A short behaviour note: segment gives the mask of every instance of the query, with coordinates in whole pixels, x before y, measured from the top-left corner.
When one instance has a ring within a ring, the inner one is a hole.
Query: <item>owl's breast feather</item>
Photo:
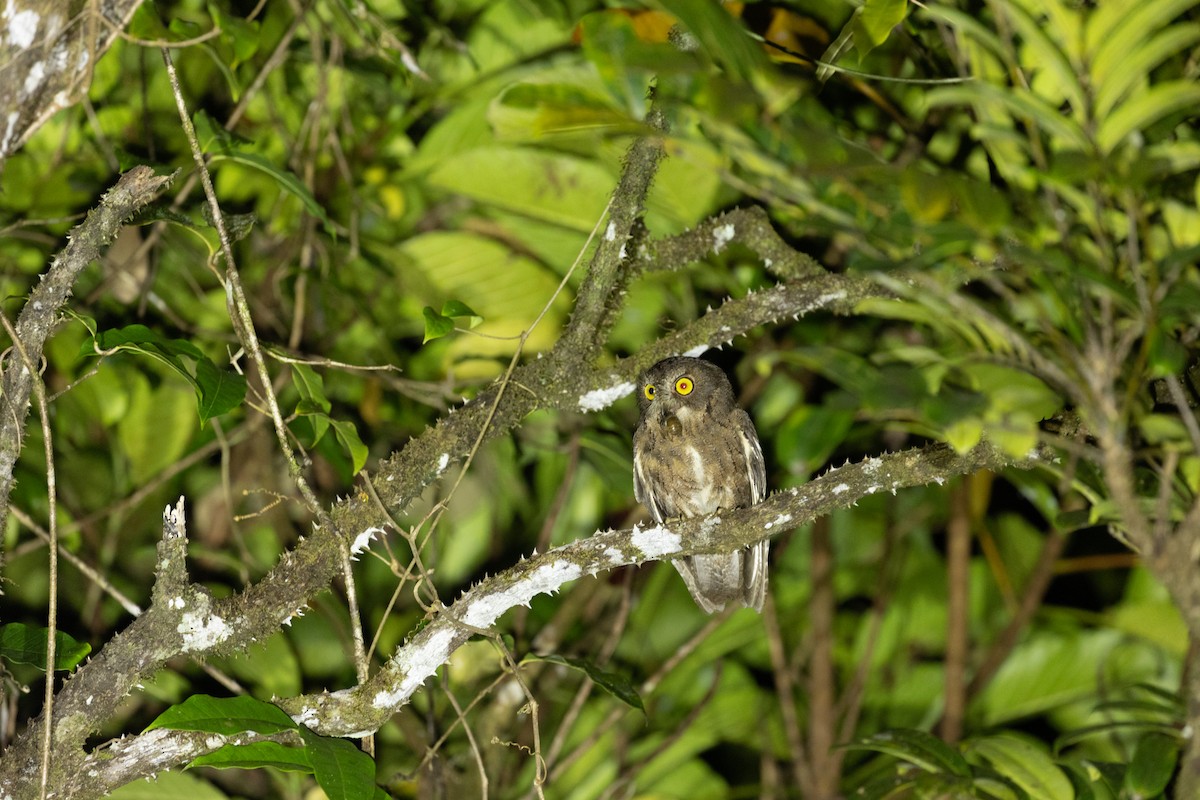
[[[696,447],[689,445],[684,448],[684,453],[692,468],[695,492],[686,504],[689,508],[688,516],[702,516],[716,512],[720,508],[730,506],[730,493],[724,485],[719,474],[714,475],[716,464],[708,464]]]

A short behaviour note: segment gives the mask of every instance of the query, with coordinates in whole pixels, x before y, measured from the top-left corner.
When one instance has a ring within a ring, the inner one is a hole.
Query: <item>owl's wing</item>
[[[635,499],[647,507],[655,521],[661,522],[664,517],[656,501],[655,493],[650,489],[651,483],[646,471],[646,467],[639,449],[635,445],[633,463],[633,476]]]
[[[766,480],[765,463],[760,443],[752,421],[746,411],[742,410],[737,417],[737,425],[740,439],[747,466],[752,499],[751,504],[760,502],[766,497]]]

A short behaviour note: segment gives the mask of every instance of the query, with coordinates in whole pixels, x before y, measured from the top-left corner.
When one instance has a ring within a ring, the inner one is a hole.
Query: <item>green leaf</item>
[[[642,700],[627,675],[603,669],[590,660],[573,658],[556,655],[539,656],[529,655],[522,659],[522,663],[541,661],[565,666],[583,673],[602,689],[625,704],[644,713],[645,709]]]
[[[323,737],[303,729],[301,733],[312,765],[315,778],[330,800],[371,800],[375,793],[375,761],[351,742],[344,739]]]
[[[331,419],[330,423],[339,442],[351,458],[354,473],[361,471],[365,465],[369,453],[368,449],[361,440],[353,423],[348,421]]]
[[[1129,91],[1143,82],[1153,69],[1179,52],[1193,47],[1200,39],[1200,23],[1172,25],[1141,46],[1131,51],[1123,53],[1120,62],[1120,69],[1110,72],[1097,86],[1095,91],[1094,116],[1100,120],[1106,119],[1113,108]]]
[[[1009,732],[969,741],[963,745],[968,754],[977,756],[989,762],[997,772],[1023,789],[1032,800],[1058,800],[1071,796],[1071,782],[1064,773],[1053,761],[1044,746]]]
[[[205,110],[197,110],[193,116],[193,124],[201,149],[207,152],[214,150],[222,150],[232,147],[234,143],[233,134],[227,130],[215,120]]]
[[[48,639],[48,629],[19,623],[8,623],[0,627],[0,660],[16,663],[31,664],[44,669],[46,663]],[[70,670],[81,662],[91,651],[91,645],[77,640],[61,630],[55,630],[55,659],[54,666],[56,670]]]
[[[322,376],[309,365],[300,363],[292,363],[293,382],[302,400],[310,402],[314,408],[327,412],[331,410],[331,404],[326,396]]]
[[[559,277],[535,260],[519,254],[497,241],[470,233],[433,231],[409,238],[398,248],[397,259],[427,282],[429,289],[416,302],[441,304],[447,298],[458,299],[484,318],[487,333],[506,338],[458,337],[448,348],[456,356],[483,356],[511,355],[518,342],[517,338],[543,310],[559,284]],[[536,327],[524,344],[527,353],[550,347],[558,336],[556,325],[566,314],[571,302],[567,293],[559,293],[543,323]],[[441,317],[432,306],[429,311]]]
[[[271,767],[285,771],[311,773],[313,769],[309,752],[306,748],[290,747],[271,741],[265,741],[240,745],[228,744],[211,753],[200,756],[190,762],[189,767],[206,766],[220,768],[254,769],[264,767]]]
[[[460,301],[456,300],[447,300],[444,304],[441,313],[442,317],[448,317],[452,318],[461,317],[465,317],[469,319],[469,327],[474,328],[483,321],[483,317],[478,314],[468,306]]]
[[[856,31],[858,27],[858,20],[863,10],[860,5],[854,11],[833,42],[825,49],[820,58],[820,64],[816,73],[816,77],[819,82],[824,83],[836,71],[834,67],[843,54],[845,54],[854,43]]]
[[[903,760],[931,773],[947,773],[960,777],[971,777],[971,767],[960,753],[928,732],[912,729],[894,729],[875,734],[843,746],[845,749],[881,752]]]
[[[1125,774],[1124,787],[1130,797],[1143,798],[1158,797],[1166,788],[1175,771],[1179,750],[1179,742],[1176,737],[1161,733],[1152,732],[1142,736],[1138,741],[1134,754]]]
[[[79,352],[81,357],[100,355],[100,351],[126,350],[150,356],[174,369],[189,381],[193,382],[192,376],[183,366],[178,357],[185,356],[194,359],[204,358],[203,353],[188,341],[183,339],[169,339],[141,324],[134,324],[117,329],[112,329],[98,332],[92,341],[84,341]]]
[[[450,317],[437,313],[431,306],[425,306],[423,312],[425,327],[423,343],[446,336],[454,330],[454,321]]]
[[[273,178],[280,187],[300,200],[308,212],[321,221],[327,232],[332,234],[334,230],[333,224],[325,211],[308,189],[296,176],[286,169],[280,168],[264,157],[257,154],[229,148],[212,154],[211,163],[215,164],[225,160],[258,170]]]
[[[253,732],[268,735],[298,728],[297,724],[284,712],[276,706],[249,696],[220,698],[199,694],[189,697],[181,703],[171,706],[150,723],[146,730],[167,729],[208,732],[226,735],[232,735],[243,732]]]
[[[590,159],[528,147],[504,146],[477,147],[436,164],[429,176],[429,184],[502,208],[554,223],[586,234],[591,231],[605,207],[615,179],[610,170]]]
[[[128,34],[137,39],[153,41],[173,41],[184,37],[179,37],[169,32],[162,22],[155,4],[151,3],[139,4],[129,22],[127,29]]]
[[[109,800],[225,800],[229,796],[216,788],[209,782],[193,774],[180,771],[164,771],[147,780],[138,780],[120,787],[106,796]]]
[[[607,98],[587,87],[565,82],[517,83],[506,89],[488,108],[487,119],[496,133],[497,139],[514,141],[523,140],[535,141],[549,135],[558,134],[576,135],[583,132],[611,134],[640,132],[642,128],[639,122],[612,105]]]
[[[866,56],[871,50],[885,42],[895,27],[905,19],[908,9],[907,0],[867,0],[862,7],[862,13],[854,16],[855,33],[854,44],[859,53],[860,59]]]
[[[229,44],[233,57],[229,65],[231,69],[248,60],[257,52],[261,38],[260,33],[260,24],[256,21],[248,21],[242,18],[224,13],[216,3],[210,2],[207,7],[213,20],[221,29],[221,41]]]
[[[1069,117],[1063,116],[1058,109],[1043,98],[1028,90],[1006,88],[983,82],[974,82],[969,84],[938,88],[931,91],[926,100],[930,107],[949,105],[972,105],[977,107],[995,103],[1005,108],[1012,117],[1031,120],[1048,133],[1060,139],[1067,147],[1086,152],[1091,149],[1091,143],[1081,127]]]
[[[292,363],[293,383],[300,396],[295,411],[297,415],[307,417],[311,426],[312,438],[310,444],[315,446],[321,440],[328,429],[331,420],[328,414],[332,406],[325,393],[322,377],[308,365]]]
[[[83,343],[80,350],[80,357],[99,355],[101,351],[126,351],[148,356],[171,368],[191,384],[196,394],[198,410],[202,423],[238,407],[244,399],[246,390],[245,377],[231,370],[222,370],[197,347],[185,339],[169,339],[141,324],[136,324],[117,329],[102,331]],[[195,361],[195,374],[189,371],[181,359],[186,358]]]
[[[1053,78],[1052,88],[1065,97],[1075,117],[1081,120],[1085,108],[1084,91],[1080,84],[1077,72],[1060,42],[1065,40],[1063,33],[1054,23],[1053,14],[1049,21],[1037,19],[1019,2],[1003,0],[1002,4],[1008,19],[1021,35],[1023,47],[1029,51],[1022,59]]]
[[[1192,80],[1176,80],[1158,84],[1120,105],[1102,122],[1097,133],[1097,143],[1103,153],[1109,152],[1133,132],[1142,130],[1169,115],[1179,111],[1190,110],[1193,114],[1200,103],[1200,87]]]
[[[258,218],[254,213],[234,214],[223,212],[222,219],[231,243],[239,241],[249,235]],[[211,208],[208,204],[202,204],[201,209],[202,217],[207,225],[215,232],[217,227]]]
[[[1092,56],[1090,60],[1094,86],[1103,87],[1111,75],[1116,75],[1127,68],[1127,60],[1154,32],[1166,29],[1170,22],[1197,4],[1195,0],[1143,0],[1143,2],[1129,3],[1110,2],[1097,4],[1095,11],[1089,16],[1086,29],[1086,45]]]
[[[154,388],[147,377],[139,372],[135,372],[126,378],[128,394],[126,412],[115,422],[122,461],[128,464],[129,478],[136,484],[152,479],[186,452],[195,432],[197,394],[195,390],[187,391],[176,382],[164,382]]]
[[[241,405],[245,397],[247,385],[245,377],[231,370],[220,370],[209,358],[205,357],[196,362],[196,371],[195,380],[198,391],[198,408],[202,423],[228,412]]]

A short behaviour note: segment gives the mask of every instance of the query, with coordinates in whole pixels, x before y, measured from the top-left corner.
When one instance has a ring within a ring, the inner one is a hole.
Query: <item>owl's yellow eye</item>
[[[648,384],[644,386],[644,396],[649,400],[653,400],[655,396],[655,386],[652,384]]]
[[[685,377],[680,377],[675,383],[675,391],[680,395],[687,395],[691,393],[694,387],[693,381],[689,378]]]

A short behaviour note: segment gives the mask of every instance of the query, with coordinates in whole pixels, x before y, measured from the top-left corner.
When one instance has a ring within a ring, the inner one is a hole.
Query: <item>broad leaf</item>
[[[317,782],[329,798],[340,800],[371,800],[375,793],[375,763],[373,759],[348,740],[328,737],[322,737],[305,730],[302,734]]]
[[[297,724],[284,712],[276,706],[249,696],[219,698],[198,693],[167,709],[149,724],[146,730],[167,729],[209,732],[225,735],[232,735],[243,732],[270,734],[297,729]]]
[[[48,639],[48,629],[19,623],[9,623],[0,626],[0,660],[15,663],[31,664],[44,669],[46,664]],[[91,651],[90,644],[79,641],[58,629],[55,633],[55,654],[54,669],[59,670],[70,670],[81,662]]]
[[[553,655],[542,656],[528,655],[521,661],[526,662],[539,661],[557,664],[582,672],[602,689],[625,704],[644,712],[644,706],[640,696],[627,675],[602,668],[590,660]]]
[[[971,767],[957,751],[928,732],[911,729],[893,729],[860,739],[843,747],[852,750],[866,750],[886,753],[932,773],[947,773],[960,777],[971,777]]]
[[[203,358],[197,361],[195,379],[199,397],[198,407],[202,423],[211,418],[219,416],[240,406],[245,397],[247,384],[244,376],[231,370],[220,370],[209,358]]]
[[[239,745],[228,744],[211,753],[205,754],[191,761],[189,767],[206,766],[220,768],[256,769],[263,767],[271,767],[285,771],[311,773],[313,769],[308,748],[290,747],[271,741],[262,741]]]
[[[1044,747],[1016,735],[1004,733],[970,741],[964,744],[966,754],[984,759],[1001,775],[1017,784],[1033,800],[1058,800],[1072,796],[1070,781],[1060,767],[1055,764]]]
[[[343,420],[331,420],[330,423],[339,442],[350,457],[355,475],[362,470],[365,465],[369,452],[359,436],[357,429],[353,423]]]
[[[437,313],[430,305],[423,308],[424,326],[424,333],[423,344],[436,339],[446,336],[454,330],[454,322],[450,317]]]

